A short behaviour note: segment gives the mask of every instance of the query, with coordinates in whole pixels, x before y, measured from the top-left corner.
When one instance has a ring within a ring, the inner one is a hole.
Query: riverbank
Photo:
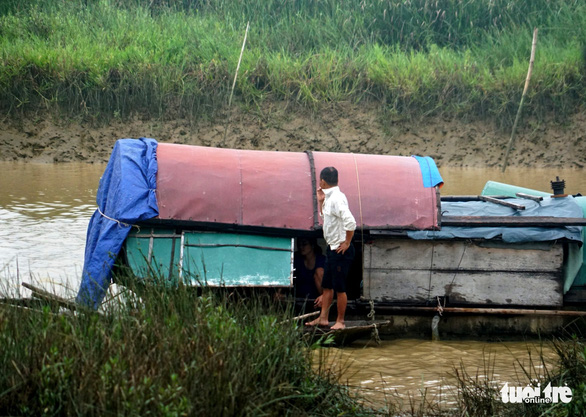
[[[0,160],[40,162],[106,162],[114,143],[119,138],[149,136],[163,142],[236,148],[297,151],[310,150],[432,156],[440,166],[497,167],[502,161],[526,78],[534,28],[540,30],[533,72],[517,133],[517,147],[509,159],[510,166],[582,168],[586,162],[583,134],[586,123],[584,71],[586,64],[584,3],[576,1],[547,0],[514,2],[506,0],[459,3],[384,1],[374,2],[254,1],[97,1],[86,4],[61,0],[9,0],[0,4],[0,107],[5,117],[0,122]]]
[[[511,163],[526,166],[582,166],[584,161],[566,155],[583,155],[580,135],[583,130],[586,56],[584,2],[549,0],[513,2],[506,0],[458,3],[386,1],[350,2],[198,1],[101,0],[86,4],[61,0],[9,0],[0,4],[0,109],[6,118],[1,124],[0,150],[3,160],[23,159],[42,162],[105,161],[115,139],[150,135],[161,141],[252,149],[303,150],[307,149],[398,154],[430,154],[443,166],[494,166],[500,162],[517,112],[527,72],[534,28],[540,29],[530,87],[524,101],[517,151]],[[232,114],[227,140],[223,141],[229,101]],[[73,120],[91,121],[93,125],[69,122]],[[558,127],[553,120],[569,127]],[[19,124],[9,120],[27,120]]]
[[[152,137],[161,142],[208,146],[222,146],[239,149],[298,151],[306,150],[401,155],[428,155],[433,157],[439,166],[462,167],[500,167],[511,134],[510,129],[500,129],[495,121],[433,117],[409,120],[383,115],[375,104],[361,105],[339,104],[319,112],[292,109],[285,103],[270,103],[250,113],[235,106],[231,113],[225,139],[227,115],[195,122],[183,119],[166,120],[112,119],[109,123],[98,126],[87,123],[59,121],[50,116],[14,120],[8,119],[0,122],[0,160],[48,163],[71,162],[101,163],[107,162],[116,139],[125,138]],[[540,168],[583,168],[586,164],[586,111],[573,114],[563,125],[552,121],[522,118],[516,134],[516,146],[509,159],[509,166]]]

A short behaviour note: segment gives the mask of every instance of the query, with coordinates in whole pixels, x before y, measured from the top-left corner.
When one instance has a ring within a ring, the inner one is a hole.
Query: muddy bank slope
[[[233,110],[225,139],[225,118],[217,118],[213,121],[190,122],[185,120],[157,121],[153,120],[113,121],[106,126],[98,127],[76,123],[60,123],[51,118],[38,118],[34,120],[5,120],[0,123],[0,161],[23,161],[47,163],[81,161],[91,163],[107,162],[115,141],[120,138],[152,137],[161,142],[246,149],[289,151],[301,151],[308,150],[400,155],[428,155],[434,157],[439,166],[476,166],[495,167],[500,166],[511,132],[500,130],[491,121],[469,122],[439,118],[430,118],[414,122],[391,120],[380,115],[376,108],[344,106],[317,114],[300,111],[291,112],[286,106],[273,105],[261,114],[254,114]],[[516,134],[516,146],[509,159],[509,166],[583,168],[586,164],[586,112],[573,115],[564,125],[535,120],[523,120]]]

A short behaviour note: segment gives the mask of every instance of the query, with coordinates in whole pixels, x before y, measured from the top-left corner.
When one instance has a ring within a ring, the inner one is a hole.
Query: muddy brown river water
[[[525,386],[530,378],[537,378],[552,370],[555,364],[556,356],[550,342],[528,341],[485,342],[469,340],[435,341],[415,339],[399,339],[397,340],[384,340],[378,345],[373,342],[356,342],[350,346],[342,349],[329,349],[316,355],[325,355],[327,367],[341,374],[340,381],[346,384],[378,409],[390,403],[403,410],[410,410],[424,402],[440,406],[445,409],[453,406],[457,399],[458,380],[455,375],[456,371],[461,375],[466,375],[500,389],[506,382],[511,386]]]
[[[39,164],[2,162],[0,168],[0,295],[29,296],[19,283],[23,281],[34,283],[66,297],[75,297],[82,269],[86,229],[90,218],[95,209],[95,197],[99,181],[105,165],[77,164]],[[438,399],[449,405],[453,400],[455,380],[449,374],[462,365],[469,374],[483,376],[498,384],[506,382],[513,384],[522,378],[521,366],[538,373],[543,371],[542,365],[536,360],[542,347],[539,343],[522,341],[513,342],[443,341],[437,342],[403,339],[382,342],[380,346],[355,344],[343,349],[329,349],[328,358],[334,369],[342,369],[342,379],[380,406],[386,397],[393,397],[407,407],[413,401]],[[479,194],[487,181],[492,180],[545,191],[550,191],[550,181],[558,176],[567,182],[566,193],[586,193],[586,176],[584,171],[555,169],[547,170],[509,168],[505,174],[496,169],[466,168],[440,168],[445,184],[441,195]],[[542,349],[545,358],[552,358],[552,349],[546,345]]]

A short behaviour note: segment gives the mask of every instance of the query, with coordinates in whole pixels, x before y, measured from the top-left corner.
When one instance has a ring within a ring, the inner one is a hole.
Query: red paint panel
[[[252,151],[166,144],[158,144],[157,157],[159,169],[157,179],[157,197],[161,219],[189,220],[194,221],[310,230],[313,225],[313,196],[309,161],[306,153],[287,153],[263,151]]]
[[[305,153],[258,151],[239,151],[241,159],[242,178],[243,218],[243,224],[282,228],[302,229],[307,230],[313,228],[313,192],[310,166],[308,157]]]
[[[314,219],[314,192],[312,186],[309,158],[306,153],[237,150],[159,143],[157,151],[158,170],[157,179],[157,198],[159,206],[159,218],[178,220],[306,230],[312,230]],[[339,172],[339,186],[348,198],[350,207],[358,223],[370,228],[402,228],[425,229],[437,227],[437,204],[435,188],[424,188],[419,165],[415,158],[394,156],[313,152],[317,179],[321,169],[327,166],[335,166]]]
[[[350,209],[356,219],[358,227],[362,224],[368,228],[387,227],[425,229],[437,227],[437,201],[435,188],[424,188],[419,164],[415,158],[383,155],[347,154],[320,152],[315,152],[314,156],[317,179],[323,167],[333,166],[339,171],[339,184],[341,191],[345,193],[348,199]]]
[[[238,154],[235,150],[159,143],[157,150],[158,173],[157,178],[157,198],[159,206],[159,218],[163,219],[186,220],[235,224],[241,224],[241,199],[240,170]]]

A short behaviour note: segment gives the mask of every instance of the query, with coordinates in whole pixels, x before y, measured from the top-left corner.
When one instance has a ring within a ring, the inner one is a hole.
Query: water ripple
[[[89,220],[95,209],[95,195],[104,166],[78,164],[56,165],[1,163],[0,191],[0,294],[12,296],[27,295],[27,291],[20,286],[21,281],[31,282],[56,293],[69,297],[75,294],[79,285],[84,254],[86,233]],[[9,194],[3,191],[10,190]]]

